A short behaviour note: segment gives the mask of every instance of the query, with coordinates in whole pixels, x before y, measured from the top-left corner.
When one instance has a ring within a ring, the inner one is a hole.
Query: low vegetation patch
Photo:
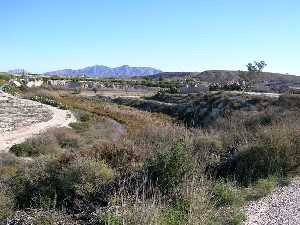
[[[28,157],[32,156],[34,151],[32,145],[27,143],[21,143],[23,144],[18,144],[14,145],[10,148],[10,152],[14,153],[16,156],[21,157]]]
[[[0,218],[4,221],[12,221],[21,215],[25,218],[32,218],[29,223],[49,224],[64,220],[64,224],[131,224],[190,225],[195,224],[204,225],[241,224],[245,218],[239,209],[247,201],[262,197],[269,193],[279,184],[284,183],[290,173],[298,169],[300,158],[299,133],[297,129],[299,122],[297,110],[284,109],[270,99],[227,96],[220,93],[210,93],[199,101],[199,96],[188,96],[174,95],[186,112],[180,116],[188,122],[189,128],[175,122],[169,117],[163,114],[142,111],[126,106],[73,96],[51,96],[56,100],[75,112],[78,122],[71,124],[71,128],[52,129],[46,134],[40,135],[12,148],[11,152],[18,156],[29,156],[33,159],[20,163],[19,159],[6,159],[0,165],[0,197],[5,203],[0,204]],[[204,127],[199,127],[200,121],[210,116],[201,114],[202,101],[209,106],[209,112],[219,109],[226,110],[213,122]],[[174,98],[166,96],[160,96],[170,103]],[[126,131],[116,136],[122,127]],[[268,105],[274,107],[267,110]],[[109,135],[100,132],[107,131]],[[193,106],[193,111],[188,111]]]
[[[57,107],[61,109],[66,109],[66,107],[64,105],[53,98],[46,96],[34,96],[30,98],[31,100],[39,102],[45,104],[52,106]]]

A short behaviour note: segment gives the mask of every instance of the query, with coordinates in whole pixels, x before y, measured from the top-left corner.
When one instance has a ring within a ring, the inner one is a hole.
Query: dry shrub
[[[68,128],[60,128],[56,129],[52,129],[49,133],[53,136],[54,136],[59,146],[63,148],[79,148],[81,142],[81,138],[80,135],[79,135],[70,129]]]
[[[14,210],[14,206],[13,195],[8,191],[6,186],[4,184],[0,183],[0,222],[5,220],[7,218],[13,214]]]
[[[105,161],[114,168],[118,170],[123,173],[127,173],[134,169],[138,163],[142,161],[142,157],[140,154],[132,145],[124,143],[114,143],[104,142],[100,142],[95,145],[94,145],[92,149],[82,150],[80,152],[82,155],[87,156],[95,157],[97,159],[103,160]],[[123,169],[126,168],[126,170]]]
[[[204,179],[196,180],[198,179],[192,179],[186,183],[184,198],[189,202],[188,216],[188,220],[187,224],[191,225],[196,224],[203,225],[210,224],[214,224],[214,221],[218,221],[220,216],[221,217],[220,213],[215,207],[215,203],[211,200],[213,199],[213,195],[211,191],[211,186],[210,182]]]
[[[52,128],[54,129],[50,129],[45,133],[41,134],[36,137],[28,139],[23,144],[30,146],[30,155],[27,156],[33,156],[35,157],[40,155],[55,154],[62,152],[62,149],[66,148],[71,149],[78,149],[81,142],[81,140],[80,136],[70,129],[68,128]]]
[[[300,95],[290,94],[291,95],[287,94],[285,95],[281,95],[278,100],[278,104],[282,107],[290,109],[299,109],[300,107]]]
[[[9,153],[1,153],[0,156],[0,183],[2,179],[6,180],[6,179],[15,175],[17,171],[17,168],[19,163],[16,157],[13,155]]]
[[[39,208],[41,207],[45,209],[50,208],[59,208],[64,207],[69,211],[73,212],[86,211],[94,207],[94,204],[102,206],[102,204],[106,204],[109,195],[109,191],[106,191],[107,185],[115,178],[115,173],[105,162],[89,158],[76,157],[73,155],[66,155],[67,158],[59,157],[39,157],[29,165],[19,169],[15,177],[11,181],[10,186],[15,196],[17,207],[20,209],[24,209],[28,207]]]
[[[32,157],[36,157],[40,155],[53,154],[54,154],[58,153],[60,148],[59,147],[55,138],[51,135],[47,133],[45,134],[41,134],[36,137],[28,139],[23,143],[21,144],[15,145],[9,150],[18,156]]]
[[[55,99],[59,98],[60,94],[60,93],[51,89],[39,88],[28,88],[22,95],[22,97],[29,99],[35,96],[51,97],[51,98]]]
[[[295,170],[300,166],[300,137],[297,131],[288,127],[283,124],[262,129],[257,135],[257,140],[238,154],[236,158],[236,166],[234,171],[231,171],[235,177],[237,179],[244,184],[248,184],[249,182],[253,182],[260,178],[265,178],[271,175],[277,175],[281,176]]]

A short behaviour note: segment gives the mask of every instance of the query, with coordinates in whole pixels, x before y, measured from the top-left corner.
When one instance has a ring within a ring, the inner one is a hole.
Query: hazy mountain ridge
[[[116,77],[124,77],[141,76],[154,75],[162,72],[163,71],[150,67],[131,67],[127,65],[122,66],[114,68],[107,67],[107,66],[100,65],[97,65],[93,66],[87,67],[80,69],[77,70],[69,69],[60,70],[44,73],[48,75],[69,76],[79,76],[83,75],[95,77],[105,77],[109,76]]]

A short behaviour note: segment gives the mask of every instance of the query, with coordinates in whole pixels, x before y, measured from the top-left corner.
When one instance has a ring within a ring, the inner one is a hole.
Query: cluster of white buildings
[[[232,80],[234,81],[229,81],[221,83],[219,82],[215,82],[210,84],[209,86],[210,90],[244,90],[249,87],[249,82],[244,81]]]
[[[34,76],[24,76],[14,79],[10,80],[8,84],[18,87],[25,86],[29,88],[36,87],[42,87],[40,86],[67,89],[100,89],[98,90],[104,89],[113,90],[117,89],[122,90],[140,90],[151,89],[151,88],[141,85],[131,85],[125,84],[119,83],[121,84],[111,82],[107,82],[91,80],[71,80],[66,79],[64,80],[47,78],[49,79],[42,79],[38,77]]]
[[[187,80],[187,79],[185,80],[180,82],[180,85],[178,89],[180,93],[186,93],[184,94],[191,93],[198,93],[205,92],[209,91],[209,85],[205,83],[201,83],[197,81],[193,80]]]

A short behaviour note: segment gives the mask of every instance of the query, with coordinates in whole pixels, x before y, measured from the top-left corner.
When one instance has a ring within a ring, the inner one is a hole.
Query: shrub
[[[25,144],[26,143],[27,143],[31,145],[33,150],[32,156],[36,156],[50,154],[55,154],[59,152],[60,150],[59,146],[56,139],[53,135],[52,130],[48,130],[48,132],[44,134],[41,134],[36,137],[26,140]]]
[[[269,194],[270,192],[274,190],[277,185],[279,184],[279,180],[277,177],[273,176],[263,179],[260,179],[257,181],[255,185],[251,186],[251,188],[249,189],[247,198],[250,200],[255,200],[259,198],[263,197]]]
[[[76,139],[65,139],[61,142],[60,146],[63,148],[78,148],[78,143]]]
[[[216,183],[216,184],[213,188],[213,197],[216,202],[216,204],[218,207],[225,206],[234,206],[239,205],[244,202],[244,196],[240,190],[231,183],[222,181],[220,181]]]
[[[108,165],[103,162],[90,159],[76,158],[67,158],[63,159],[50,157],[42,157],[37,159],[30,165],[25,168],[20,169],[15,177],[11,181],[10,186],[15,196],[17,206],[22,209],[27,207],[42,208],[64,207],[70,211],[75,211],[88,210],[93,207],[94,203],[101,204],[105,203],[105,198],[109,197],[109,192],[105,192],[105,186],[114,178],[114,172]]]
[[[261,197],[266,196],[268,194],[273,190],[274,190],[277,184],[277,180],[276,177],[270,177],[266,179],[259,179],[256,184],[255,187],[256,190],[260,198]]]
[[[111,181],[114,176],[114,172],[108,165],[101,161],[97,161],[89,159],[80,159],[68,167],[63,169],[59,178],[61,186],[62,191],[65,193],[65,197],[68,198],[68,195],[73,193],[85,202],[89,202],[94,201],[97,193],[101,194],[101,189],[102,185],[107,183],[107,182]]]
[[[73,136],[67,136],[67,132],[63,129],[51,129],[53,130],[48,130],[48,132],[44,134],[41,134],[36,137],[28,139],[23,143],[21,144],[17,144],[11,147],[10,151],[18,156],[27,157],[36,157],[42,155],[50,154],[54,154],[58,153],[61,149],[60,150],[60,145],[64,145],[64,147],[73,147],[77,146],[77,140],[73,140]],[[56,134],[58,132],[59,136]]]
[[[51,206],[52,208],[53,199],[55,199],[55,185],[53,185],[54,176],[55,170],[55,159],[51,157],[40,157],[25,167],[20,167],[15,176],[10,181],[9,185],[15,197],[16,205],[18,208],[37,207],[43,207],[47,208]]]
[[[56,141],[61,148],[78,148],[80,143],[80,136],[73,131],[72,129],[66,128],[61,128],[57,129],[54,129],[50,131],[50,134],[54,136],[56,140]]]
[[[239,225],[243,224],[243,223],[246,219],[246,215],[244,213],[240,212],[235,212],[231,218],[230,219],[228,223],[230,225]]]
[[[251,145],[244,150],[238,153],[236,160],[236,166],[232,173],[236,179],[244,184],[252,183],[261,178],[266,178],[273,175],[284,176],[289,172],[295,170],[299,167],[300,153],[300,138],[295,131],[284,126],[274,127],[275,126],[259,131],[256,142]]]
[[[63,104],[59,102],[52,97],[46,96],[34,96],[30,98],[31,100],[39,102],[45,104],[60,108],[61,109],[66,109],[66,106]]]
[[[29,157],[33,155],[33,148],[31,144],[25,143],[21,143],[23,144],[17,144],[13,145],[10,149],[10,152],[14,153],[16,156],[21,157]]]
[[[14,204],[12,196],[8,194],[9,193],[5,191],[1,185],[0,186],[2,189],[0,191],[0,222],[4,220],[13,214],[14,210]]]
[[[122,218],[121,220],[120,216],[110,213],[107,213],[103,215],[101,219],[103,221],[104,225],[121,225],[123,224],[122,222]]]
[[[90,114],[86,113],[82,114],[80,117],[80,121],[85,122],[89,122],[91,118]]]
[[[184,144],[178,143],[169,150],[164,152],[159,152],[151,159],[146,163],[146,171],[148,171],[150,179],[157,185],[162,193],[169,193],[175,190],[178,186],[183,180],[185,176],[191,169],[191,159],[188,153],[185,148]]]
[[[187,220],[187,216],[186,212],[183,211],[179,208],[169,207],[167,208],[162,210],[161,214],[159,218],[159,224],[162,225],[179,225],[186,224]]]
[[[37,217],[36,216],[34,223],[34,225],[55,225],[56,223],[56,217],[55,219],[54,215],[41,215]]]
[[[299,109],[300,107],[300,96],[298,95],[291,95],[293,94],[289,95],[288,94],[286,95],[281,95],[278,100],[278,104],[283,107],[286,108],[291,108],[289,109],[294,108]]]
[[[89,123],[85,122],[73,122],[75,123],[71,123],[68,125],[78,132],[82,132],[87,130],[89,127]]]

